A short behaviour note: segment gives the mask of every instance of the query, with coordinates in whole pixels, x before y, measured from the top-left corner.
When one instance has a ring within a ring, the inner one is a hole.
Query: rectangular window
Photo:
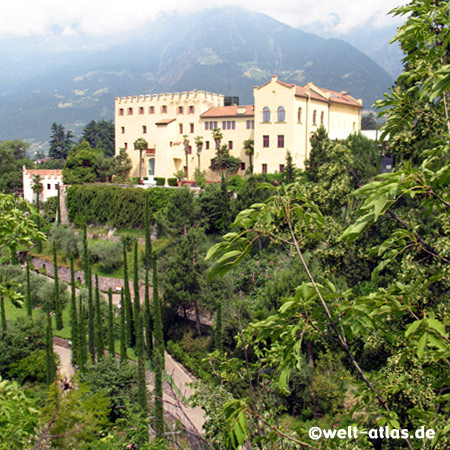
[[[236,126],[236,122],[234,121],[232,121],[232,129],[235,130]]]
[[[133,115],[133,108],[129,107],[131,108],[128,108],[128,115]]]
[[[194,123],[190,123],[190,133],[194,133]]]
[[[144,114],[144,107],[139,107],[139,113],[140,115]]]
[[[282,173],[284,172],[285,166],[284,164],[280,164],[279,166],[279,170],[281,174]]]
[[[195,106],[191,105],[189,107],[189,114],[194,114],[194,107]]]
[[[205,130],[208,130],[209,126],[209,122],[205,122]]]
[[[214,124],[214,129],[217,129],[218,127],[218,122],[215,121]]]
[[[51,184],[47,184],[47,189],[50,190],[51,188]]]
[[[125,127],[121,127],[121,133],[124,134],[125,134]]]
[[[248,120],[246,121],[247,125],[247,129],[254,129],[254,120]]]
[[[278,135],[277,144],[278,148],[284,148],[284,135]]]
[[[59,188],[59,184],[55,184],[55,190],[58,190]]]
[[[124,110],[125,109],[121,108],[119,110],[119,116],[123,116],[124,114]]]
[[[125,150],[129,149],[128,148],[128,145],[125,141],[124,146]]]
[[[179,133],[182,134],[183,134],[183,124],[179,124]]]
[[[262,164],[262,172],[263,174],[267,174],[267,164]]]
[[[243,172],[244,170],[245,172],[246,166],[245,162],[241,162],[240,164],[240,168]]]
[[[228,141],[228,147],[231,151],[233,148],[233,141]]]
[[[189,155],[192,154],[192,146],[189,146],[188,148],[188,152],[187,152]]]
[[[180,106],[178,108],[178,114],[183,114],[183,108],[184,107]]]
[[[227,129],[227,123],[228,122],[224,121],[222,123],[222,129],[225,130]]]
[[[207,151],[210,147],[210,142],[209,141],[205,141],[205,148]]]
[[[167,113],[167,105],[162,105],[161,109],[161,113]]]
[[[263,135],[263,146],[264,148],[268,148],[269,146],[269,136],[267,135]]]
[[[154,106],[150,106],[149,109],[149,114],[154,114]]]
[[[143,130],[143,134],[146,134],[147,132],[147,126],[145,125],[142,126]]]

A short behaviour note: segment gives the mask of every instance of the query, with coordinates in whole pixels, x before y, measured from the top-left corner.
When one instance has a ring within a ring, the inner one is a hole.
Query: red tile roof
[[[202,118],[211,118],[232,117],[254,117],[254,105],[232,105],[234,106],[212,107],[200,116]],[[245,108],[244,114],[237,111],[243,109]]]
[[[166,125],[176,120],[177,119],[172,118],[172,119],[167,118],[169,119],[165,119],[159,120],[160,121],[156,122],[156,125]]]

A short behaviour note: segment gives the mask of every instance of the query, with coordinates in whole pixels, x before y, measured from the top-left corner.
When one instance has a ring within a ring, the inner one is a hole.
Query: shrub
[[[98,225],[107,225],[118,228],[142,228],[144,225],[145,196],[148,194],[153,215],[166,205],[173,194],[172,190],[170,190],[159,187],[147,190],[139,188],[127,188],[116,186],[91,185],[89,186],[73,186],[68,189],[66,202],[68,210],[69,219],[76,224],[80,225],[85,222]]]
[[[165,178],[161,177],[156,177],[154,178],[156,182],[157,187],[158,186],[164,186],[165,184]]]
[[[98,263],[103,270],[108,271],[114,270],[122,266],[123,260],[123,248],[121,242],[114,242],[103,240],[98,240],[96,241],[90,241],[89,246],[89,251],[92,262]]]
[[[168,185],[173,187],[177,186],[177,179],[175,178],[168,178],[167,183],[168,181]]]
[[[78,258],[79,254],[80,254],[79,250],[81,243],[81,238],[79,234],[76,234],[72,229],[59,225],[61,226],[54,226],[50,233],[50,243],[55,243],[56,248],[69,257],[71,253],[75,257],[73,258]]]

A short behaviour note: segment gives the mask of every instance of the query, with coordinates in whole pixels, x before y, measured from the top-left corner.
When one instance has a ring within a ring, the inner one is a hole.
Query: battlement
[[[137,105],[144,104],[142,105],[147,105],[151,103],[175,101],[197,102],[200,101],[209,101],[220,104],[223,103],[224,95],[203,91],[182,91],[184,92],[162,93],[123,97],[116,97],[115,101],[116,105],[130,104]]]

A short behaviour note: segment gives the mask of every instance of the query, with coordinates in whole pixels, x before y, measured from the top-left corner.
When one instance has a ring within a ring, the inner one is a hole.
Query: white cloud
[[[156,17],[158,13],[171,11],[186,12],[194,11],[208,7],[232,5],[242,6],[242,0],[167,0],[158,3],[145,0],[78,0],[74,2],[67,2],[59,0],[18,0],[2,4],[2,26],[0,30],[0,36],[44,36],[55,32],[55,27],[62,36],[71,36],[79,32],[91,35],[113,35],[123,31],[129,31],[141,26],[148,20]],[[386,16],[387,12],[407,0],[319,0],[279,0],[274,4],[273,0],[247,0],[244,7],[269,15],[290,25],[298,27],[305,26],[332,31],[337,34],[346,32],[365,25],[370,22],[374,26],[382,26],[394,22],[394,18]]]

